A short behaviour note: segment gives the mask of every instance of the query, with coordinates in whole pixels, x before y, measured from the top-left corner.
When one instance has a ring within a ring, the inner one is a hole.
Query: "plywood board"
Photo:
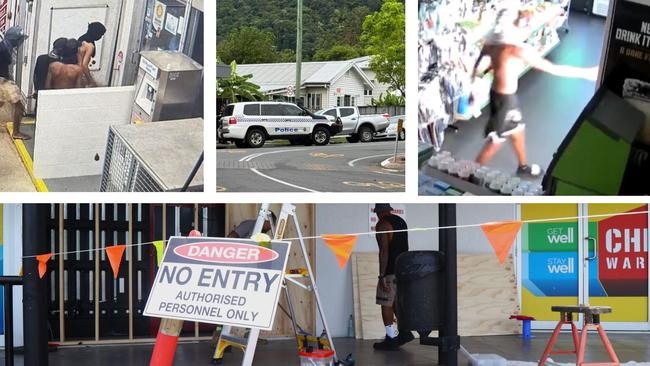
[[[459,314],[459,332],[461,336],[498,335],[516,334],[520,332],[519,326],[516,321],[507,319],[510,315],[520,313],[517,298],[516,281],[512,256],[502,267],[498,262],[495,256],[491,254],[464,254],[458,256],[458,292]],[[353,277],[355,318],[361,319],[359,335],[362,339],[378,339],[384,337],[385,333],[380,315],[380,307],[375,304],[375,291],[378,272],[378,260],[377,253],[355,253],[352,258],[353,262]]]
[[[519,309],[513,260],[511,255],[503,266],[499,264],[497,258],[492,254],[484,255],[458,255],[458,263],[459,331],[462,336],[506,335],[519,333],[519,326],[517,321],[507,319],[511,315],[519,313]]]
[[[313,294],[289,283],[289,291],[299,325],[311,334],[320,333],[315,329],[316,319],[316,305]],[[256,219],[260,206],[256,204],[228,204],[226,212],[226,233],[230,233],[240,222],[250,219]],[[300,229],[302,236],[314,236],[314,225],[315,209],[313,205],[307,204],[296,205],[296,212],[301,226]],[[272,331],[262,333],[262,337],[282,337],[293,336],[293,328],[290,319],[279,309]],[[288,269],[305,267],[299,241],[295,240],[292,244],[287,266]],[[315,240],[307,240],[305,243],[312,268],[314,268]],[[290,221],[285,232],[285,238],[295,238],[299,235],[290,217]],[[278,216],[281,209],[281,204],[272,204],[270,208]],[[288,310],[286,297],[283,292],[279,303]]]

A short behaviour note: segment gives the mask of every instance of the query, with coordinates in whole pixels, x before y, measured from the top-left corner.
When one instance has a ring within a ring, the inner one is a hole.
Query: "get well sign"
[[[167,318],[270,330],[273,326],[290,247],[290,242],[272,241],[270,247],[263,247],[253,240],[224,238],[171,237],[167,247],[146,305],[144,314],[153,317]]]

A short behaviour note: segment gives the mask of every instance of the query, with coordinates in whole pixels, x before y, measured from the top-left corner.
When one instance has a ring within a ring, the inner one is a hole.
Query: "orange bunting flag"
[[[344,235],[331,234],[327,235],[320,235],[323,240],[333,252],[336,256],[338,262],[341,269],[345,267],[350,257],[357,240],[357,235]]]
[[[53,253],[46,253],[48,254],[37,255],[36,258],[38,262],[38,264],[39,278],[43,278],[47,271],[47,263],[51,258],[53,255]],[[21,270],[22,272],[22,267]]]
[[[108,256],[108,258],[114,273],[114,278],[117,279],[121,262],[122,257],[126,247],[125,245],[118,245],[114,246],[106,247],[105,250]]]
[[[505,222],[490,223],[481,225],[481,228],[488,240],[491,244],[501,264],[503,265],[510,251],[522,224],[522,221],[503,221]]]

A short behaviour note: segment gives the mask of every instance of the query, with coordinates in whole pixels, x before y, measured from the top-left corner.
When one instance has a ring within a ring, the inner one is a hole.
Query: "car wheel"
[[[312,140],[315,145],[320,146],[327,145],[329,142],[330,138],[330,134],[329,130],[324,127],[316,127],[313,132],[312,135]]]
[[[358,135],[360,141],[364,143],[373,141],[374,133],[374,132],[371,127],[366,126],[362,126],[359,130]]]
[[[357,135],[352,135],[348,137],[346,137],[346,140],[350,143],[355,143],[359,142],[359,139]]]
[[[246,136],[246,144],[252,148],[259,148],[263,146],[265,142],[266,138],[265,134],[263,133],[265,132],[260,129],[256,128],[249,130]]]
[[[246,148],[247,146],[247,144],[245,140],[235,140],[234,142],[236,147],[239,148]]]
[[[405,140],[405,130],[401,130],[399,133],[399,140],[401,140],[401,141]]]

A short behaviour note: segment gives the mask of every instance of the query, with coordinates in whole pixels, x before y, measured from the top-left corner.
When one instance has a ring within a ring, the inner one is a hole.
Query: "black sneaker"
[[[399,332],[398,336],[397,337],[396,336],[398,345],[401,346],[414,340],[415,338],[412,333],[411,331],[405,331],[403,332]]]
[[[397,339],[397,337],[393,338],[386,336],[384,340],[381,342],[377,342],[373,344],[373,348],[376,350],[385,351],[398,351],[399,349],[399,345]]]
[[[518,176],[522,176],[530,178],[536,178],[541,176],[544,174],[544,170],[538,165],[537,164],[533,164],[531,165],[527,165],[519,166],[516,173]]]

